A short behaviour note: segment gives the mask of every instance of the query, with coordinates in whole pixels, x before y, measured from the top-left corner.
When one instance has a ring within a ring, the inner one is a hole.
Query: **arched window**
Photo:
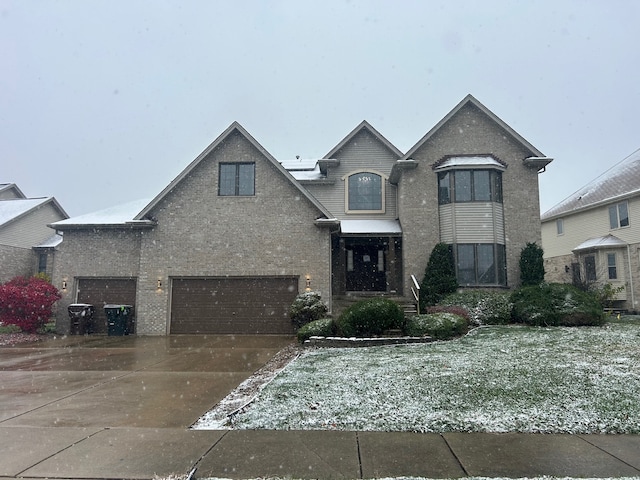
[[[344,177],[346,181],[346,211],[354,213],[383,213],[385,208],[384,197],[384,187],[385,177],[377,173],[368,171],[364,172],[356,172]]]

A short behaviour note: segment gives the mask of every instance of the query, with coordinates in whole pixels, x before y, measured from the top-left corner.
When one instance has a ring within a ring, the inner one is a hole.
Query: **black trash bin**
[[[128,335],[133,332],[133,306],[129,305],[109,304],[104,307],[107,320],[107,328],[109,336],[119,336]]]
[[[77,304],[70,304],[68,307],[68,312],[70,319],[70,335],[81,335],[93,333],[93,323],[92,319],[94,311],[94,306],[90,304],[79,303]]]

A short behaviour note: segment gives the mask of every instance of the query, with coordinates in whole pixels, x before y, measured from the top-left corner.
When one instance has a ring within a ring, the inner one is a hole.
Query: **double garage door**
[[[274,277],[226,278],[176,278],[172,280],[170,334],[293,334],[291,321],[288,315],[288,309],[298,293],[298,279],[294,277]]]

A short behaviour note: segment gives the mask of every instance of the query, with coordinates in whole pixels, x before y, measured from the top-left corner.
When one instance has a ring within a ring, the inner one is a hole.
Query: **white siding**
[[[53,235],[55,231],[45,225],[64,219],[58,210],[51,203],[47,203],[31,212],[23,217],[5,226],[0,233],[0,244],[24,248],[30,248],[40,243]]]
[[[617,229],[610,229],[608,208],[609,204],[593,209],[562,217],[564,225],[564,234],[557,235],[556,219],[549,220],[542,223],[542,246],[544,250],[544,257],[549,258],[569,254],[579,245],[586,240],[611,234],[630,244],[640,243],[640,197],[628,200],[630,226]]]
[[[454,203],[440,206],[439,210],[440,220],[440,241],[447,243],[505,243],[503,210],[501,204],[493,203],[482,203],[473,202],[469,203]]]
[[[396,196],[396,187],[385,180],[385,213],[363,214],[346,213],[345,196],[345,181],[341,178],[353,172],[365,170],[378,172],[386,176],[390,174],[393,165],[397,159],[396,155],[387,148],[368,131],[363,129],[334,156],[341,161],[339,166],[329,168],[327,180],[332,181],[332,185],[304,185],[306,189],[338,219],[394,219],[398,218]]]

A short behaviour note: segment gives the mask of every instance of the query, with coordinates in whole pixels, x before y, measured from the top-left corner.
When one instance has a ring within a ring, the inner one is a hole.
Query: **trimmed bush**
[[[435,339],[441,340],[445,340],[457,337],[466,333],[468,329],[468,321],[462,316],[445,312],[440,312],[414,316],[409,319],[405,327],[405,334],[412,336],[430,336]]]
[[[519,264],[520,270],[521,282],[522,286],[529,286],[538,285],[544,282],[545,270],[544,271],[543,249],[535,243],[527,243],[521,252]]]
[[[336,328],[332,318],[325,318],[323,319],[315,320],[306,324],[299,329],[297,333],[298,342],[302,343],[313,336],[320,336],[325,337],[330,336],[334,336],[336,332]]]
[[[431,252],[422,282],[420,286],[420,307],[421,311],[426,311],[427,307],[435,305],[445,296],[456,291],[458,284],[456,276],[452,246],[444,243],[438,243]]]
[[[403,313],[398,304],[390,300],[381,298],[365,300],[356,303],[347,308],[340,316],[336,322],[337,329],[339,334],[345,337],[357,337],[381,335],[385,330],[402,327],[404,317]]]
[[[512,314],[514,321],[536,326],[574,326],[601,325],[606,321],[601,305],[593,294],[582,291],[570,284],[544,283],[539,285],[523,287],[513,293],[511,298],[513,305]]]
[[[33,277],[17,277],[0,286],[0,323],[7,325],[15,325],[25,332],[30,333],[35,333],[45,325],[51,317],[53,304],[61,297],[60,293],[52,284],[41,278]]]
[[[328,307],[321,299],[321,295],[316,292],[305,292],[297,295],[289,309],[289,315],[295,328],[299,328],[308,323],[322,318],[328,313]]]
[[[468,317],[471,324],[480,325],[497,325],[510,323],[512,311],[511,294],[506,292],[500,292],[476,290],[467,290],[449,295],[442,300],[439,305],[444,306],[458,306],[465,309],[468,313]]]

